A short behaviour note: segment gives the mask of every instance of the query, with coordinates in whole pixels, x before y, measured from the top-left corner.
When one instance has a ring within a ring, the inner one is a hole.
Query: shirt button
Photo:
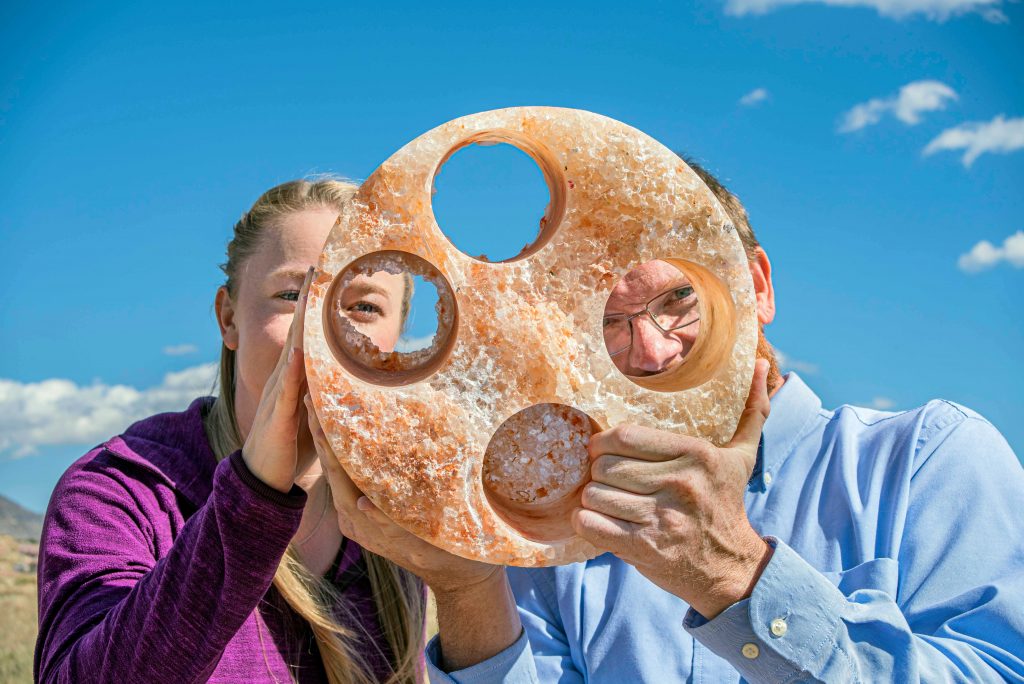
[[[788,627],[786,620],[780,617],[771,621],[770,626],[770,632],[775,637],[783,637],[787,633]]]
[[[771,473],[767,472],[763,474],[763,481],[765,485],[770,485],[773,479]]]
[[[756,644],[752,643],[747,643],[742,646],[741,651],[743,656],[749,659],[756,659],[759,655],[759,648]]]

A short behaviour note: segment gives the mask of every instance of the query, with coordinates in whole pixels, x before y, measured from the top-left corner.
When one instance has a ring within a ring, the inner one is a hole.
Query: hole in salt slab
[[[591,435],[601,429],[585,412],[562,404],[545,403],[530,406],[512,415],[496,430],[489,443],[484,457],[482,475],[485,494],[496,513],[525,537],[537,541],[550,542],[568,539],[574,535],[570,519],[573,509],[579,506],[580,491],[590,479],[590,463],[587,449]]]
[[[604,310],[602,329],[607,350],[617,368],[627,376],[643,377],[665,372],[682,363],[694,347],[701,328],[698,294],[693,284],[684,271],[663,260],[652,260],[634,268],[621,278],[611,291]]]
[[[616,368],[635,384],[658,391],[677,391],[694,387],[707,381],[726,365],[735,340],[735,311],[727,286],[706,268],[688,260],[667,257],[640,264],[621,277],[612,289],[606,303],[601,324],[607,352]]]
[[[458,314],[451,288],[444,276],[430,263],[413,254],[392,250],[373,253],[357,259],[339,273],[331,285],[324,312],[328,343],[342,366],[357,377],[371,383],[390,386],[409,384],[429,376],[444,362],[454,343]]]
[[[478,140],[457,149],[442,165],[435,174],[432,207],[438,226],[455,247],[467,255],[485,261],[497,262],[514,260],[526,255],[539,240],[549,213],[551,193],[543,173],[531,156],[515,145],[504,142]]]
[[[437,305],[439,297],[436,285],[420,275],[409,276],[408,286],[411,290],[402,326],[393,350],[403,353],[416,352],[430,347],[435,339],[438,328]]]

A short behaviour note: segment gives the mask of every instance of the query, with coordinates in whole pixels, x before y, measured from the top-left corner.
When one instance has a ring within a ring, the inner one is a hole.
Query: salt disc
[[[586,445],[591,432],[630,422],[696,436],[720,445],[731,439],[752,378],[757,332],[752,284],[742,245],[724,210],[698,176],[668,148],[626,124],[582,110],[524,106],[480,113],[445,123],[407,144],[375,171],[344,210],[324,247],[309,294],[305,334],[307,376],[315,409],[339,461],[358,488],[399,525],[431,543],[464,557],[495,563],[528,566],[563,564],[595,556],[598,551],[574,534],[568,519],[590,474]],[[509,143],[529,154],[542,170],[552,196],[537,240],[508,262],[490,263],[461,253],[439,229],[430,206],[434,177],[453,152],[472,143]],[[630,378],[617,370],[604,341],[604,307],[615,282],[636,267],[652,260],[667,261],[686,275],[699,298],[700,331],[683,363],[657,375]],[[404,353],[383,349],[346,316],[345,297],[357,279],[383,273],[395,278],[417,276],[437,288],[438,332],[426,348]]]

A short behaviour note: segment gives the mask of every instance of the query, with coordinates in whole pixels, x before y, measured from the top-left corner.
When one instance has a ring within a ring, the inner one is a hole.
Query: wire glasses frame
[[[659,294],[649,300],[642,310],[632,314],[609,314],[604,316],[603,323],[604,337],[610,356],[616,356],[632,348],[633,328],[632,320],[646,314],[661,333],[668,333],[688,327],[700,320],[697,296],[691,284],[674,287]]]

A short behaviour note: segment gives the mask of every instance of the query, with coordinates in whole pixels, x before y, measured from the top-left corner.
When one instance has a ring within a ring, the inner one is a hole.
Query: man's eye
[[[278,294],[277,297],[286,301],[295,302],[298,300],[299,291],[295,290],[290,290]]]
[[[673,290],[670,296],[671,299],[680,300],[685,299],[693,295],[695,290],[690,286],[685,286]]]

